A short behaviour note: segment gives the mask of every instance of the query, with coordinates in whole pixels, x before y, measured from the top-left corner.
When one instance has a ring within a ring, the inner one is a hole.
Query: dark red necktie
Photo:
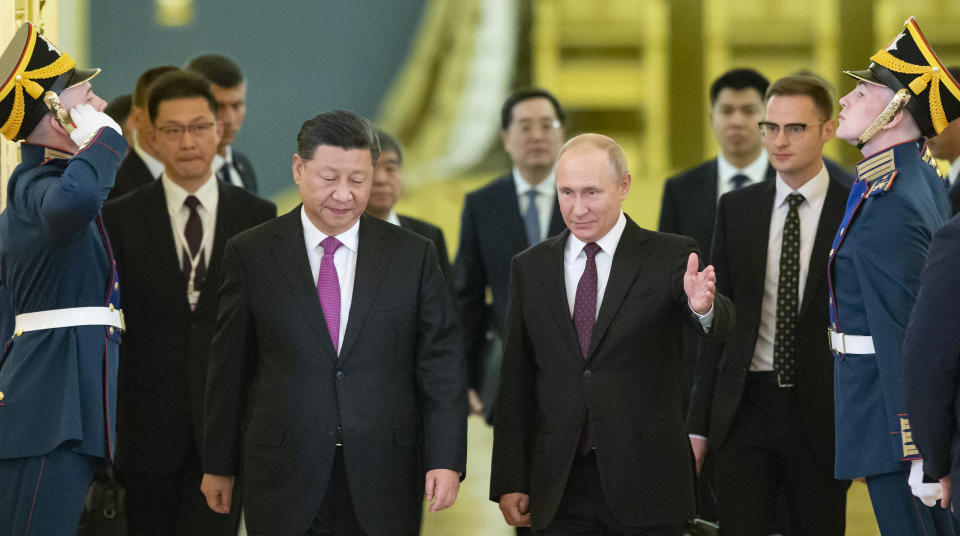
[[[189,251],[184,252],[183,265],[183,269],[186,277],[189,280],[191,269],[191,260],[200,255],[195,269],[194,278],[194,288],[198,289],[203,281],[205,274],[205,265],[203,254],[199,253],[201,248],[203,236],[203,229],[200,217],[197,208],[201,202],[194,195],[190,195],[185,199],[184,204],[190,211],[184,230],[184,236],[186,240]]]
[[[593,327],[596,319],[598,283],[598,278],[595,257],[601,249],[597,243],[587,243],[583,250],[587,257],[585,268],[577,287],[574,305],[573,317],[583,357],[587,358],[592,336]]]
[[[587,257],[584,271],[578,283],[575,299],[573,317],[583,358],[587,359],[592,337],[593,328],[596,320],[598,285],[598,277],[595,257],[601,249],[597,243],[589,243],[584,246],[584,251]],[[589,415],[587,415],[582,429],[578,447],[580,454],[584,456],[588,455],[596,444],[590,424]]]

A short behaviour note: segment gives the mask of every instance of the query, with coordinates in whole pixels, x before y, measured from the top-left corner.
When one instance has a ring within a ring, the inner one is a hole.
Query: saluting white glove
[[[86,141],[102,127],[109,127],[115,130],[117,133],[122,135],[122,129],[111,117],[104,113],[96,110],[91,105],[84,103],[80,103],[70,110],[70,115],[76,128],[70,134],[71,139],[79,146],[83,146]]]
[[[923,463],[922,459],[917,459],[911,461],[911,468],[908,483],[910,485],[913,495],[921,500],[926,506],[931,507],[935,506],[938,500],[942,499],[942,489],[939,482],[927,483],[923,483]]]

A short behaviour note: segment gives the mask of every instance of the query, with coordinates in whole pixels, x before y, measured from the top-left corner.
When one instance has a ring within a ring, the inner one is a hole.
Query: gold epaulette
[[[895,151],[891,148],[875,155],[857,164],[857,177],[864,180],[869,183],[877,178],[895,171]]]
[[[922,155],[922,159],[933,168],[941,179],[944,179],[944,175],[937,162],[928,145],[924,144],[924,151]]]

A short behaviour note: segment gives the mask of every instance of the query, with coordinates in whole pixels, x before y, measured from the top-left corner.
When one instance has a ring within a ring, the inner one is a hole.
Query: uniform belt
[[[99,326],[110,326],[120,330],[125,330],[125,323],[122,310],[111,307],[82,307],[59,309],[20,314],[16,316],[15,334],[19,335],[25,332],[66,327],[94,325]]]
[[[828,336],[830,348],[834,351],[840,354],[876,354],[874,344],[871,336],[867,336],[851,335],[839,332],[832,329],[828,329]]]

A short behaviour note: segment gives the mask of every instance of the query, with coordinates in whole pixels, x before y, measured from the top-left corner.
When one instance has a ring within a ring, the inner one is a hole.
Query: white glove
[[[69,112],[75,126],[75,129],[70,134],[71,139],[76,143],[78,147],[82,147],[101,127],[108,127],[114,129],[117,133],[122,135],[122,129],[111,117],[104,113],[97,111],[90,105],[85,103],[81,103],[72,108]]]
[[[923,483],[923,466],[922,459],[917,459],[911,461],[911,468],[908,483],[910,485],[913,495],[921,500],[926,506],[931,507],[935,506],[938,500],[942,499],[942,489],[939,482],[927,483]]]

